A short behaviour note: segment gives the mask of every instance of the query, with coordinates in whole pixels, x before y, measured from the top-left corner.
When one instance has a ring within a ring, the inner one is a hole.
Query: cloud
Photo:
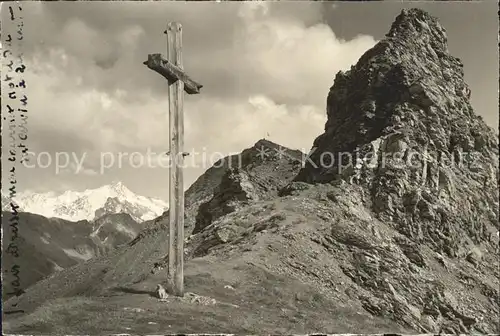
[[[30,70],[27,78],[31,107],[29,122],[32,146],[48,152],[57,150],[57,140],[43,135],[51,133],[54,137],[71,135],[72,152],[89,152],[88,165],[94,168],[100,152],[144,151],[149,148],[156,152],[168,151],[168,103],[166,95],[167,86],[162,77],[141,65],[149,53],[162,52],[165,45],[163,30],[167,20],[173,17],[183,23],[185,67],[189,74],[204,85],[201,95],[185,96],[186,149],[206,147],[208,151],[235,152],[249,146],[270,133],[270,139],[284,145],[302,149],[310,147],[314,138],[322,132],[326,117],[325,108],[326,96],[337,71],[349,68],[365,51],[377,42],[370,36],[360,36],[348,41],[340,40],[329,27],[321,22],[321,4],[288,4],[256,2],[224,3],[216,4],[142,3],[116,2],[112,4],[100,2],[68,5],[63,3],[26,4],[26,9],[32,17],[27,22],[32,35],[26,51]],[[82,182],[75,177],[75,186]],[[135,179],[132,172],[127,178]]]
[[[60,169],[60,174],[69,174],[80,175],[78,174],[93,176],[99,174],[99,172],[93,169],[84,167],[84,166],[72,161],[65,167]]]
[[[189,109],[196,117],[189,115],[186,130],[187,137],[186,145],[194,147],[205,147],[210,151],[221,152],[232,151],[236,148],[241,149],[253,145],[257,140],[266,137],[269,132],[269,138],[283,145],[299,148],[309,147],[313,138],[322,132],[326,117],[322,107],[311,105],[294,105],[278,104],[265,95],[256,95],[247,97],[246,101],[230,102],[216,98],[202,100],[194,104],[189,105]]]
[[[245,90],[254,93],[265,93],[274,100],[297,104],[305,104],[312,103],[318,105],[323,103],[334,76],[339,70],[348,68],[362,53],[375,44],[374,38],[367,36],[362,36],[347,42],[339,40],[327,25],[320,23],[308,27],[302,22],[292,19],[277,19],[264,14],[258,15],[249,15],[250,19],[244,16],[245,24],[241,30],[237,32],[237,39],[240,43],[239,49],[242,53],[241,62],[239,68],[245,81],[240,84]]]

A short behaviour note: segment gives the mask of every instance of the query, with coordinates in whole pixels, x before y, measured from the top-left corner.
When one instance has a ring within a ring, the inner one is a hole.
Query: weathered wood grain
[[[158,73],[167,79],[170,83],[174,83],[181,80],[184,84],[184,91],[189,94],[198,94],[203,86],[193,80],[184,72],[182,68],[175,64],[169,61],[162,58],[161,54],[148,54],[148,60],[142,63],[152,70]]]
[[[184,293],[183,276],[184,234],[184,203],[183,180],[183,139],[184,135],[183,114],[183,99],[184,81],[178,80],[170,84],[169,89],[170,133],[170,140],[171,144],[170,151],[171,155],[170,180],[169,192],[170,196],[169,202],[173,211],[170,212],[169,221],[170,234],[169,243],[169,278],[172,294],[182,297]],[[178,68],[182,69],[182,33],[180,24],[170,23],[167,30],[168,48],[167,52],[168,58]]]

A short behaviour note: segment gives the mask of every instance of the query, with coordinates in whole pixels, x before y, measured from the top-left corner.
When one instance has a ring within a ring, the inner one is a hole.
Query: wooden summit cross
[[[165,32],[167,36],[167,60],[163,59],[161,54],[148,54],[148,60],[142,63],[167,79],[169,87],[168,91],[169,111],[170,162],[174,161],[176,166],[171,166],[169,172],[170,183],[169,188],[169,226],[168,265],[168,289],[173,295],[183,296],[184,292],[183,273],[184,239],[184,197],[183,174],[182,166],[184,157],[184,127],[183,104],[183,91],[189,94],[198,94],[203,86],[189,78],[183,69],[182,60],[182,27],[180,23],[169,23]]]

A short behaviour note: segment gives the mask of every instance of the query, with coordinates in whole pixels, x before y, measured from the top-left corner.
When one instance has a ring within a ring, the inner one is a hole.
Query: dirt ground
[[[128,288],[111,288],[103,295],[91,297],[81,296],[51,300],[28,315],[20,317],[7,315],[3,325],[4,331],[26,334],[34,333],[47,335],[84,333],[93,335],[109,333],[136,333],[140,334],[163,333],[234,333],[238,334],[261,333],[345,333],[354,331],[366,333],[406,331],[394,323],[373,317],[362,309],[358,310],[347,305],[326,299],[312,288],[292,279],[276,276],[254,265],[239,265],[223,275],[228,281],[224,283],[207,273],[195,274],[210,266],[207,259],[192,264],[185,277],[185,296],[181,298],[171,296],[164,302],[155,297],[153,291],[158,279],[152,278],[147,281]],[[191,292],[202,297],[197,298]],[[208,297],[216,301],[204,299]]]

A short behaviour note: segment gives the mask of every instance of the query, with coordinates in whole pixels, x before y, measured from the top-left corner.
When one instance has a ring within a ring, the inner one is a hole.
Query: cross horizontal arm
[[[148,60],[142,63],[150,69],[158,73],[164,77],[169,81],[169,85],[177,81],[177,80],[181,80],[184,84],[184,89],[186,93],[191,94],[198,94],[203,86],[190,78],[182,69],[168,61],[162,58],[161,54],[148,54]]]

